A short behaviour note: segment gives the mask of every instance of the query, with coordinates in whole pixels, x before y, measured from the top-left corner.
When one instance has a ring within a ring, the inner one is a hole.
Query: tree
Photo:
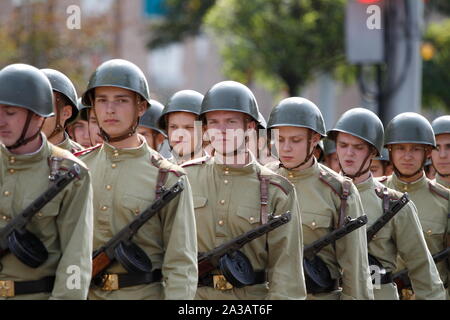
[[[233,79],[247,83],[254,79],[277,84],[282,83],[291,96],[298,95],[298,91],[319,71],[333,72],[345,63],[343,26],[344,22],[345,0],[254,0],[250,1],[230,0],[218,0],[215,6],[211,8],[206,17],[206,27],[212,31],[218,41],[223,56],[225,73]]]

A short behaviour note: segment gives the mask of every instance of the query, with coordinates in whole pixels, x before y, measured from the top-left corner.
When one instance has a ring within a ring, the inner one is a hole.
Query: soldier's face
[[[63,127],[64,127],[66,120],[70,118],[72,114],[72,106],[68,105],[63,106],[59,108],[57,107],[58,103],[56,102],[61,100],[61,98],[58,93],[54,92],[53,93],[55,101],[54,108],[54,116],[46,118],[43,126],[42,129],[43,132],[47,137],[51,135],[56,126],[56,114],[59,114],[59,125]]]
[[[7,146],[11,146],[17,142],[21,135],[25,124],[28,112],[25,108],[4,105],[0,104],[0,142]],[[26,133],[25,138],[30,137],[38,131],[43,120],[43,118],[33,114]]]
[[[338,173],[340,172],[339,162],[336,151],[332,153],[325,156],[325,163],[327,167]]]
[[[89,111],[89,134],[90,140],[93,145],[96,145],[102,143],[103,141],[100,135],[99,136],[100,132],[98,125],[97,119],[95,116],[95,114],[91,108]]]
[[[352,175],[356,174],[363,164],[370,151],[368,144],[363,140],[352,135],[345,133],[340,132],[337,137],[336,142],[336,149],[339,161],[341,166],[343,170],[346,174]],[[365,166],[360,170],[363,171],[370,165],[370,161],[366,161]]]
[[[296,167],[299,163],[303,162],[306,157],[317,144],[320,139],[320,137],[317,133],[312,136],[309,150],[307,150],[308,142],[308,133],[309,129],[289,126],[285,126],[281,127],[277,127],[278,133],[273,129],[274,137],[278,136],[278,152],[281,163],[287,168],[291,168]],[[295,169],[296,170],[301,170],[303,166]]]
[[[87,148],[91,146],[91,143],[89,137],[89,129],[88,122],[84,120],[78,120],[78,121],[71,125],[70,127],[70,131],[73,139],[84,147]]]
[[[155,140],[156,132],[153,130],[149,128],[142,126],[138,126],[137,131],[140,134],[144,136],[150,148],[157,150],[157,145]]]
[[[167,128],[169,140],[169,143],[173,150],[178,156],[189,155],[201,145],[201,121],[198,126],[194,124],[198,117],[195,114],[186,112],[172,112],[167,115]]]
[[[395,144],[390,147],[392,151],[391,153],[392,157],[392,161],[395,166],[400,172],[401,174],[408,175],[414,174],[416,172],[421,168],[423,163],[424,157],[428,157],[430,155],[431,151],[427,149],[424,145],[407,143],[409,144]]]
[[[436,136],[437,148],[431,152],[433,164],[439,173],[444,174],[450,174],[450,134],[441,134]]]
[[[254,121],[246,121],[246,116],[240,112],[228,111],[213,111],[206,113],[206,134],[216,152],[225,155],[231,154],[238,150],[245,150],[245,137],[247,129],[254,129],[256,126]]]
[[[136,94],[129,90],[116,87],[99,87],[95,89],[94,107],[97,115],[99,126],[109,135],[113,137],[121,135],[129,129],[136,122],[136,108],[138,108],[138,115],[141,117],[145,110],[145,105],[142,103],[138,104]]]
[[[378,160],[372,160],[372,162],[370,166],[370,170],[372,173],[373,177],[380,177],[384,175],[384,170],[383,166],[382,161]]]

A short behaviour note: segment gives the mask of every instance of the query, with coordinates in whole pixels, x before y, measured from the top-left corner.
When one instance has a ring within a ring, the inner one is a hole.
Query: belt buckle
[[[227,281],[225,277],[222,275],[213,275],[213,279],[214,289],[221,290],[229,290],[233,289],[233,285]]]
[[[0,280],[0,296],[3,297],[14,297],[15,295],[14,285],[14,281],[10,280]]]
[[[117,274],[105,274],[103,277],[103,285],[101,289],[104,291],[114,291],[119,289],[119,285],[118,276]]]

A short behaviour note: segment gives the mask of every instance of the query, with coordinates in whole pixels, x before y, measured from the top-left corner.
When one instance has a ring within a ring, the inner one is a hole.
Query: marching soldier
[[[36,68],[25,64],[12,64],[0,71],[0,151],[0,230],[4,232],[7,225],[54,183],[51,179],[55,178],[71,168],[79,170],[78,177],[69,184],[37,213],[26,226],[26,232],[9,237],[9,252],[0,257],[0,299],[86,299],[91,278],[92,232],[93,226],[92,190],[90,180],[90,175],[84,164],[67,151],[59,148],[50,143],[41,131],[44,118],[50,116],[53,111],[53,98],[51,84],[45,75]]]
[[[336,147],[334,141],[333,141],[326,138],[323,139],[324,147],[324,163],[327,167],[331,169],[337,173],[341,172],[340,171],[339,163],[336,152]]]
[[[436,182],[450,189],[450,116],[447,115],[436,118],[432,123],[432,127],[435,135],[436,143],[436,149],[433,150],[431,154],[432,160],[433,165],[436,171],[436,177],[435,175]]]
[[[426,160],[436,146],[433,129],[427,119],[416,113],[408,112],[397,115],[389,122],[385,134],[385,146],[387,146],[394,169],[394,173],[388,178],[382,178],[380,181],[390,188],[403,192],[408,192],[418,211],[418,215],[429,251],[433,255],[447,247],[449,238],[449,207],[450,191],[444,187],[430,180],[425,176],[423,168]],[[449,266],[447,261],[442,261],[436,264],[442,281],[448,288]]]
[[[178,164],[181,164],[192,159],[199,158],[205,155],[202,146],[202,127],[198,123],[203,95],[196,91],[192,90],[183,90],[177,92],[171,96],[162,113],[159,119],[159,128],[167,132],[169,143],[173,157],[171,161]]]
[[[42,130],[46,135],[48,140],[53,144],[72,153],[82,150],[82,146],[71,139],[65,130],[67,124],[71,123],[76,118],[78,113],[77,102],[77,94],[74,86],[69,78],[59,71],[52,69],[40,69],[47,77],[49,79],[52,86],[54,98],[54,112],[50,117],[46,118]]]
[[[305,246],[322,237],[332,231],[343,223],[344,216],[358,217],[364,214],[358,192],[350,180],[339,175],[332,170],[318,163],[313,154],[315,148],[321,138],[325,136],[325,124],[321,113],[317,106],[309,100],[298,97],[292,97],[282,100],[272,111],[269,118],[268,127],[271,137],[277,139],[279,159],[278,163],[270,163],[268,167],[288,179],[295,187],[300,199],[300,206],[302,214],[302,226]],[[308,291],[308,299],[373,299],[372,287],[368,282],[370,277],[367,257],[366,228],[363,226],[321,250],[318,255],[325,263],[334,282],[327,287],[317,288],[311,285]],[[341,281],[341,290],[338,282]]]
[[[76,118],[67,125],[67,131],[71,139],[82,146],[84,149],[89,148],[93,146],[89,135],[88,109],[89,107],[81,104],[81,98],[78,98],[77,102],[78,114]]]
[[[164,141],[167,137],[167,134],[163,130],[158,127],[158,122],[163,110],[164,106],[159,102],[151,98],[150,102],[150,106],[139,120],[139,125],[137,129],[138,133],[144,136],[146,139],[148,146],[154,150],[159,152],[162,145]]]
[[[126,272],[126,267],[118,263],[111,265],[101,277],[94,280],[88,299],[193,299],[197,284],[197,253],[196,230],[190,185],[183,171],[177,166],[170,163],[149,147],[144,137],[136,132],[139,117],[143,115],[150,102],[148,86],[145,76],[139,68],[131,62],[120,59],[112,59],[101,64],[91,76],[87,89],[82,98],[84,104],[92,105],[104,143],[80,154],[92,172],[94,196],[94,250],[106,243],[137,215],[151,205],[161,193],[163,187],[170,187],[181,178],[185,190],[173,200],[154,217],[147,221],[132,240],[149,258],[151,263],[146,262],[145,267],[152,272]],[[136,251],[136,259],[140,257]]]
[[[373,177],[379,177],[388,176],[392,174],[392,165],[390,164],[389,155],[389,151],[385,148],[384,147],[381,151],[380,155],[373,158],[371,163],[370,170],[372,174]]]
[[[371,268],[374,272],[374,296],[376,300],[399,300],[397,289],[392,280],[392,272],[397,268],[397,254],[401,257],[407,268],[417,299],[445,299],[445,292],[437,270],[426,244],[414,204],[410,202],[401,209],[372,239],[368,239]],[[368,229],[379,218],[386,213],[389,203],[400,198],[402,194],[386,187],[374,179],[370,171],[372,156],[379,156],[383,146],[384,129],[380,119],[372,112],[363,108],[353,108],[343,114],[338,120],[334,128],[328,132],[328,136],[336,142],[337,152],[341,167],[341,172],[352,179],[358,189],[365,213],[368,217]]]
[[[202,231],[197,233],[199,252],[206,252],[270,220],[269,214],[280,215],[290,210],[292,218],[288,223],[245,245],[241,250],[248,260],[255,272],[255,280],[249,285],[241,287],[233,286],[224,275],[226,270],[222,268],[215,270],[199,279],[196,299],[305,299],[306,295],[302,264],[302,237],[300,211],[295,190],[287,180],[259,164],[252,153],[248,150],[248,140],[245,136],[249,130],[255,129],[258,118],[258,106],[253,93],[245,85],[232,81],[226,81],[215,84],[206,94],[202,102],[200,116],[206,126],[207,134],[215,150],[214,158],[206,157],[192,160],[183,164],[191,182],[193,190],[197,229]]]

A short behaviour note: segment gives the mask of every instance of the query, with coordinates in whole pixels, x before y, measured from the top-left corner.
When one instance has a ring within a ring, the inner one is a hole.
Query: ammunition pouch
[[[114,252],[116,260],[130,273],[151,273],[152,268],[152,264],[150,259],[144,251],[137,245],[130,241],[128,242],[122,242],[116,247]]]
[[[41,240],[33,234],[24,228],[23,230],[13,230],[8,237],[8,247],[11,253],[17,257],[21,262],[28,266],[32,268],[36,268],[43,264],[48,258],[48,252]]]
[[[312,259],[304,259],[303,263],[305,279],[306,287],[308,293],[315,294],[329,292],[337,290],[337,281],[332,278],[328,268],[324,262],[317,255]]]

